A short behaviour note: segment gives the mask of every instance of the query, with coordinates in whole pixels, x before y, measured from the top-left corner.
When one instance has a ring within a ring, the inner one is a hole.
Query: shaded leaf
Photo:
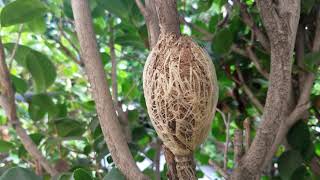
[[[0,178],[0,180],[40,180],[42,179],[33,172],[31,170],[19,167],[15,167],[8,169]]]
[[[31,21],[41,16],[46,12],[46,8],[44,4],[39,0],[17,0],[10,3],[3,8],[1,12],[1,25],[4,27],[12,25]]]
[[[86,170],[82,169],[78,168],[80,169],[77,169],[73,172],[72,177],[71,179],[74,180],[89,180],[93,179],[92,177]]]
[[[0,140],[0,153],[8,153],[12,148],[13,150],[14,146],[12,143],[2,140]]]
[[[63,119],[61,120],[57,120],[53,123],[56,125],[58,135],[61,137],[76,136],[80,136],[85,132],[85,128],[84,124],[78,121],[70,119]]]
[[[283,153],[280,157],[278,161],[279,166],[279,170],[280,176],[282,180],[290,180],[291,177],[295,170],[299,167],[300,167],[303,161],[301,155],[300,157],[300,153],[297,151],[291,150]]]
[[[51,97],[46,94],[38,94],[32,96],[30,101],[29,102],[29,106],[28,111],[30,116],[32,120],[37,121],[43,118],[45,115],[46,114],[54,111],[55,109],[54,103],[52,101]]]
[[[112,168],[114,169],[111,169],[110,173],[109,171],[108,174],[102,179],[105,180],[124,180],[126,179],[122,173],[121,172],[121,171],[116,168]]]
[[[26,81],[16,76],[12,75],[11,76],[11,80],[13,84],[14,90],[15,88],[15,91],[21,94],[25,93],[28,89],[28,86],[26,82],[24,82]]]
[[[302,121],[299,121],[290,129],[287,135],[287,138],[288,142],[292,147],[301,152],[307,149],[311,143],[309,128],[308,128],[307,124]]]
[[[212,50],[217,53],[220,54],[224,54],[228,52],[233,42],[233,34],[230,30],[230,29],[225,28],[225,29],[220,30],[214,37],[212,44]]]

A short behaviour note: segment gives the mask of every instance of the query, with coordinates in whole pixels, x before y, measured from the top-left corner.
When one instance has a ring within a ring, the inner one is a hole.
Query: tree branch
[[[54,176],[58,174],[58,173],[54,168],[48,161],[41,153],[28,135],[25,129],[23,129],[21,125],[17,116],[16,110],[15,99],[15,93],[11,83],[9,70],[8,69],[6,64],[4,50],[3,45],[0,37],[0,88],[1,86],[0,93],[0,105],[3,107],[11,125],[16,131],[17,134],[21,140],[22,143],[25,148],[32,158],[41,163],[41,164],[48,173],[52,176]]]
[[[16,54],[16,50],[17,51],[20,40],[20,39],[22,32],[23,28],[23,24],[19,26],[19,30],[17,39],[11,54],[8,60],[9,62],[9,69],[13,68],[12,67],[13,60]]]
[[[251,125],[250,120],[250,118],[246,118],[243,123],[243,124],[245,131],[245,151],[247,152],[249,150],[251,143],[251,138],[250,136],[251,132],[250,123]]]
[[[215,170],[222,176],[226,179],[228,179],[229,176],[228,173],[215,162],[211,160],[209,160],[209,163],[212,167],[213,165],[214,170]]]
[[[247,46],[246,49],[247,54],[249,58],[255,66],[260,74],[266,78],[267,79],[269,79],[269,73],[265,71],[262,67],[260,63],[260,61],[256,55],[253,51],[251,47],[249,46]]]
[[[108,86],[105,77],[105,73],[103,67],[94,32],[93,30],[92,19],[90,12],[89,5],[87,0],[72,0],[71,3],[75,20],[76,30],[80,44],[81,52],[84,62],[87,75],[92,88],[92,92],[96,105],[101,127],[109,150],[115,163],[126,177],[129,179],[149,179],[140,172],[131,154],[120,125],[117,118]]]
[[[252,180],[256,179],[256,175],[260,173],[265,161],[266,156],[270,150],[282,122],[287,116],[288,101],[290,96],[291,78],[292,60],[294,44],[300,15],[300,0],[294,1],[289,0],[277,1],[275,5],[275,1],[267,0],[257,0],[257,4],[266,30],[270,41],[271,53],[271,67],[267,97],[262,118],[263,119],[256,134],[256,136],[245,156],[241,159],[240,166],[234,170],[231,180]]]
[[[144,17],[147,17],[148,15],[148,13],[145,7],[141,1],[142,0],[135,0],[136,3],[140,11]]]
[[[240,160],[243,155],[243,134],[242,130],[241,130],[237,128],[234,133],[234,157],[235,167],[238,167],[240,163]]]
[[[225,113],[224,113],[217,108],[216,111],[219,112],[222,117],[223,120],[226,128],[225,133],[226,131],[226,140],[224,150],[224,159],[223,168],[225,172],[227,170],[227,166],[228,156],[227,156],[229,144],[230,133],[229,128],[230,130],[230,118],[231,120],[230,114],[226,115],[228,116],[226,117]]]
[[[241,83],[240,85],[241,85],[244,91],[248,96],[248,97],[251,101],[257,108],[260,112],[263,112],[264,107],[263,106],[258,99],[251,90],[246,84],[240,69],[238,65],[236,65],[236,71],[239,79]]]
[[[243,3],[240,2],[240,0],[235,0],[234,2],[239,5],[240,9],[240,12],[242,17],[242,21],[248,26],[249,26],[254,33],[256,35],[257,39],[265,49],[266,51],[270,52],[270,45],[269,41],[267,37],[255,23],[253,19],[247,11],[247,6]]]
[[[274,142],[272,145],[271,149],[266,157],[264,164],[265,167],[272,158],[278,147],[281,143],[285,137],[292,126],[300,119],[306,114],[310,106],[310,94],[313,84],[315,77],[315,76],[312,72],[308,72],[300,81],[300,91],[301,89],[300,96],[298,102],[296,106],[287,119],[284,120],[280,126],[280,127]],[[316,42],[320,40],[320,10],[319,10],[317,18],[316,30],[314,39],[313,43],[312,52],[318,52],[320,49],[320,43]],[[304,55],[302,47],[298,48],[298,49],[303,52],[296,53],[300,56],[298,56],[299,65],[301,66],[304,62],[300,62],[304,59]],[[304,43],[303,39],[297,38],[297,40],[299,44]],[[300,36],[303,36],[303,34],[301,35]],[[299,37],[299,33],[298,36]]]
[[[61,41],[57,40],[55,41],[60,45],[59,49],[64,52],[65,55],[67,56],[74,62],[82,67],[84,66],[83,61],[82,62],[81,57],[79,61],[68,48],[63,45]]]
[[[256,68],[259,73],[264,77],[267,79],[269,79],[269,73],[265,71],[262,67],[260,63],[261,60],[259,60],[255,53],[253,51],[251,47],[252,46],[248,46],[247,45],[246,50],[243,50],[238,47],[234,45],[232,45],[231,50],[236,53],[244,57],[246,57],[250,59]]]

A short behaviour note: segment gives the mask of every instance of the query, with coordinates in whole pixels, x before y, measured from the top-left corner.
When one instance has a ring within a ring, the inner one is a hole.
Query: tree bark
[[[291,74],[293,51],[300,14],[300,0],[289,0],[277,1],[277,2],[269,0],[258,0],[257,3],[260,13],[270,41],[271,53],[271,70],[269,78],[270,79],[266,102],[262,119],[263,119],[251,146],[245,156],[241,160],[238,168],[235,169],[232,175],[231,179],[238,180],[254,180],[261,171],[265,160],[265,158],[274,142],[281,123],[288,114],[287,110],[291,84]]]
[[[11,83],[9,70],[6,64],[4,50],[0,37],[0,105],[4,110],[8,118],[11,125],[15,130],[21,141],[24,147],[34,160],[41,163],[41,164],[48,173],[52,176],[54,176],[58,174],[58,173],[54,168],[42,154],[37,148],[37,147],[27,133],[25,129],[23,129],[21,125],[17,116],[16,110],[15,99],[15,93]]]
[[[84,60],[85,68],[92,90],[93,97],[95,101],[101,127],[110,152],[115,163],[125,176],[128,179],[149,179],[140,172],[132,156],[127,144],[116,114],[111,95],[105,78],[106,76],[103,67],[101,58],[98,49],[94,31],[93,32],[92,19],[89,7],[87,0],[71,0],[77,34],[80,43],[81,51]]]

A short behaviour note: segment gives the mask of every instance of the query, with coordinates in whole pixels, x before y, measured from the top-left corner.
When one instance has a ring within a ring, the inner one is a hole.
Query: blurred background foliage
[[[61,173],[56,179],[73,179],[77,180],[88,179],[124,179],[120,171],[115,167],[103,137],[98,121],[94,102],[90,93],[90,88],[82,64],[74,24],[70,0],[1,0],[1,34],[5,48],[13,84],[16,91],[18,114],[20,120],[34,142],[45,156]],[[243,121],[248,117],[251,121],[251,137],[253,137],[261,119],[261,112],[246,93],[244,88],[248,87],[263,105],[266,97],[268,81],[248,58],[246,48],[250,48],[258,58],[262,69],[269,73],[270,56],[253,37],[251,29],[241,20],[239,7],[231,1],[223,0],[179,0],[178,5],[179,12],[185,19],[186,23],[180,25],[183,34],[189,35],[208,51],[215,65],[220,88],[218,108],[222,111],[216,114],[212,126],[212,130],[207,139],[195,153],[197,168],[197,177],[205,179],[221,178],[209,164],[209,159],[223,165],[226,136],[226,125],[222,116],[229,117],[230,137],[227,166],[230,170],[234,166],[232,146],[232,139],[235,128],[243,129]],[[117,65],[117,106],[121,107],[125,118],[128,120],[128,141],[131,152],[142,170],[154,180],[157,176],[155,165],[160,152],[160,177],[166,180],[166,170],[162,153],[159,149],[160,143],[147,115],[142,86],[142,70],[149,51],[147,30],[144,19],[133,0],[89,0],[96,35],[108,83],[112,84],[112,46],[114,46]],[[263,174],[262,179],[319,179],[320,135],[320,81],[318,69],[312,69],[315,58],[308,58],[308,65],[318,76],[312,91],[313,104],[310,110],[310,116],[296,124],[290,131],[287,137],[287,146],[281,146],[269,167]],[[13,129],[9,127],[4,111],[0,108],[0,179],[51,179],[27,153]],[[245,0],[244,3],[258,27],[263,27],[254,0]],[[304,0],[302,4],[302,15],[306,17],[314,15],[314,10],[320,3],[316,0]],[[311,24],[309,28],[311,34],[313,26]],[[15,50],[15,57],[10,57]],[[318,167],[318,173],[313,169]]]

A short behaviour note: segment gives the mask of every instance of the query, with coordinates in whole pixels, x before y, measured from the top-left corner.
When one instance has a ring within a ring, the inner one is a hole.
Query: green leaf
[[[320,142],[316,142],[315,145],[315,152],[317,156],[320,156]]]
[[[50,60],[47,59],[47,57],[40,53],[31,53],[33,54],[28,54],[27,59],[27,67],[33,78],[36,86],[36,91],[38,92],[42,92],[46,90],[55,80],[56,76],[56,72],[54,67]]]
[[[200,163],[201,164],[205,165],[208,164],[209,158],[211,157],[207,156],[209,155],[203,154],[202,153],[198,151],[195,153],[195,157]]]
[[[198,9],[200,12],[203,11],[208,11],[206,10],[210,9],[211,6],[213,2],[213,0],[199,0],[198,5]]]
[[[72,174],[70,173],[62,173],[64,174],[60,174],[57,178],[56,180],[70,180],[72,176]]]
[[[54,66],[47,56],[38,51],[32,49],[26,46],[22,45],[18,45],[18,47],[15,55],[15,59],[19,65],[20,65],[28,70],[31,74],[35,84],[37,93],[38,92],[42,92],[44,91],[53,84],[56,78],[56,70]],[[13,49],[15,44],[13,43],[8,43],[3,45],[10,53]]]
[[[279,170],[280,176],[282,180],[290,180],[291,177],[295,170],[302,165],[303,161],[303,160],[298,151],[291,150],[283,153],[280,157],[278,161],[279,166]]]
[[[287,135],[287,139],[289,144],[295,149],[300,151],[301,152],[305,151],[309,146],[311,143],[309,128],[308,128],[307,124],[302,121],[299,121],[290,129]]]
[[[15,167],[8,169],[0,178],[0,180],[41,180],[42,178],[38,176],[33,172],[31,170],[19,167]]]
[[[302,1],[301,2],[301,11],[306,14],[309,14],[312,9],[316,3],[316,1],[314,0],[304,0]]]
[[[105,180],[124,180],[126,179],[122,173],[121,172],[121,171],[116,168],[112,168],[114,169],[111,169],[110,173],[109,171],[108,174],[102,179]]]
[[[41,34],[45,33],[46,29],[46,25],[45,18],[43,17],[40,17],[36,18],[33,20],[27,23],[28,31],[29,29],[32,33],[36,33]]]
[[[215,14],[217,15],[212,16],[209,22],[209,30],[212,34],[213,33],[216,31],[216,27],[218,23],[220,18],[221,18],[219,14]]]
[[[47,9],[46,10],[45,4],[44,4],[39,0],[17,0],[5,6],[1,12],[1,16],[0,17],[1,21],[1,25],[4,27],[8,26],[22,23],[31,21],[35,19],[44,15]]]
[[[30,101],[29,102],[29,106],[28,111],[30,116],[32,120],[37,121],[43,118],[47,112],[48,113],[53,112],[55,109],[54,103],[52,101],[51,97],[46,94],[38,94],[32,96]]]
[[[39,145],[41,141],[45,136],[43,134],[37,133],[32,133],[34,134],[29,134],[29,135],[33,142],[37,145]]]
[[[16,92],[21,93],[19,94],[23,94],[28,90],[28,86],[26,82],[24,82],[26,81],[16,76],[12,75],[11,74],[11,78],[13,85],[13,86]]]
[[[2,140],[0,140],[0,153],[8,153],[12,148],[13,150],[14,146],[12,143]]]
[[[128,3],[124,0],[109,0],[107,1],[98,1],[99,5],[100,5],[106,9],[106,10],[115,15],[123,19],[128,19],[129,17],[129,13],[133,4],[134,3]]]
[[[58,135],[61,137],[79,136],[81,136],[85,131],[85,125],[82,123],[78,121],[70,119],[63,119],[61,120],[57,120],[53,123],[56,125]]]
[[[305,166],[301,166],[295,170],[290,179],[291,180],[307,180],[312,179],[310,174],[306,168]]]
[[[304,58],[305,66],[306,67],[308,71],[312,72],[316,72],[320,61],[320,52],[311,52],[313,53],[309,53],[305,55],[305,60]]]
[[[79,168],[80,169],[76,169],[73,173],[72,176],[72,180],[90,180],[94,179],[92,177],[86,170]]]
[[[226,28],[221,30],[214,36],[214,38],[212,44],[212,50],[217,53],[220,54],[224,54],[228,52],[233,42],[233,34],[230,29]]]

